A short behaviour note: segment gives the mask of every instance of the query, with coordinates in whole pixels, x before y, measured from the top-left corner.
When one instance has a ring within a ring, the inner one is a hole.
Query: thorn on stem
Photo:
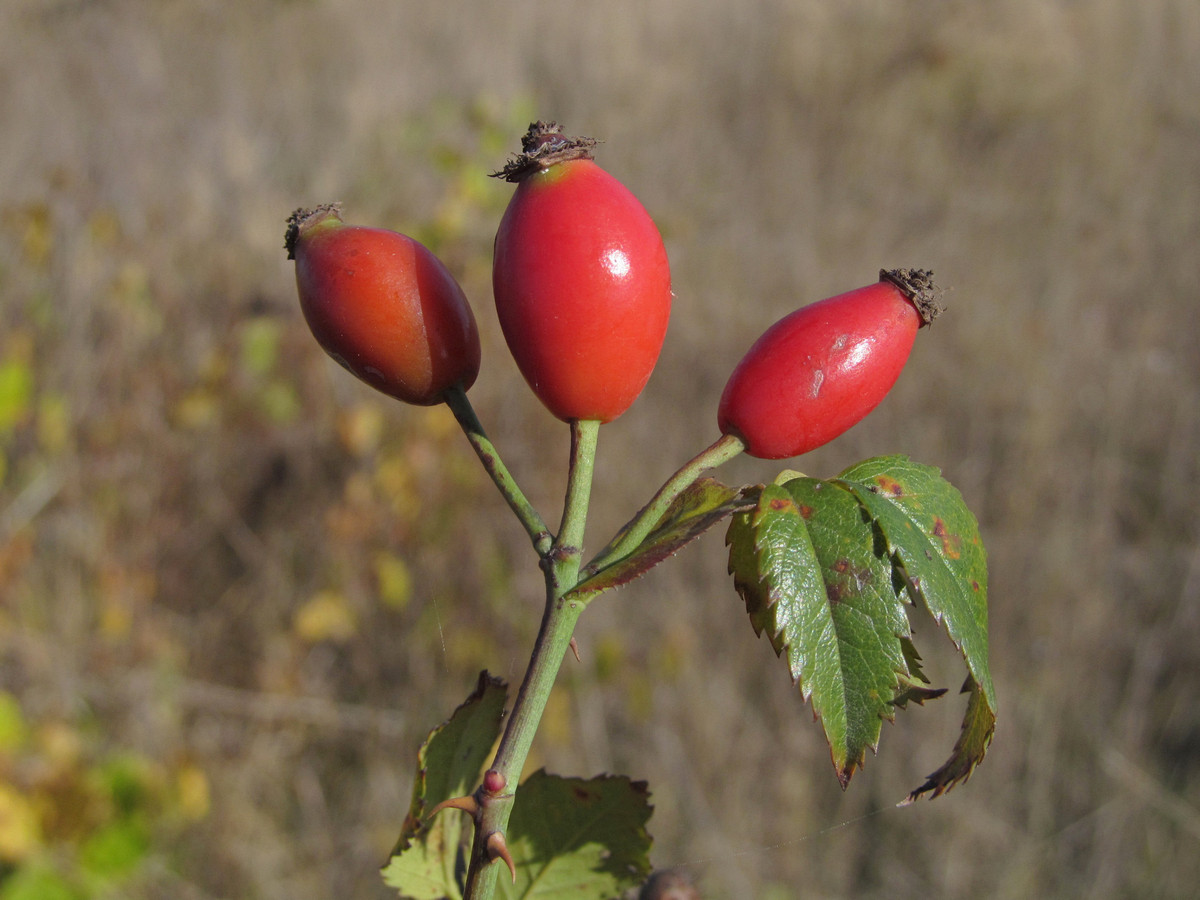
[[[473,819],[477,819],[480,813],[480,806],[473,796],[466,796],[464,797],[452,798],[444,801],[435,806],[426,818],[428,822],[431,819],[444,809],[449,808],[457,809],[470,815]]]
[[[512,883],[516,883],[516,873],[515,866],[512,856],[507,847],[503,833],[496,831],[488,836],[486,846],[489,860],[503,859],[510,872]]]
[[[577,662],[581,663],[581,659],[577,642],[575,637],[572,636],[569,643],[569,647],[573,654]]]

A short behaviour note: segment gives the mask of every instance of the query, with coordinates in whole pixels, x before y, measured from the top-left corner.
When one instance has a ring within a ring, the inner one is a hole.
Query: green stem
[[[553,538],[541,517],[527,499],[483,429],[464,390],[458,385],[444,393],[444,399],[462,428],[468,440],[491,478],[528,533],[539,556],[545,557],[550,549]]]
[[[576,421],[571,422],[571,457],[563,516],[558,536],[554,544],[554,561],[560,570],[556,574],[556,580],[560,586],[567,587],[573,586],[582,553],[582,546],[594,469],[600,422],[592,420]]]
[[[497,878],[504,869],[488,856],[487,841],[492,834],[505,834],[522,771],[561,664],[569,648],[575,625],[585,604],[563,600],[563,595],[577,583],[594,467],[599,421],[576,421],[572,424],[572,454],[562,523],[556,540],[543,563],[546,585],[546,606],[527,672],[518,693],[491,769],[504,778],[505,792],[494,796],[484,796],[477,822],[464,895],[465,900],[492,900]]]
[[[584,568],[581,578],[587,578],[636,549],[651,532],[677,497],[697,480],[706,470],[717,467],[745,450],[745,444],[734,435],[725,435],[712,444],[683,466],[667,480],[655,495],[619,533],[613,541]]]

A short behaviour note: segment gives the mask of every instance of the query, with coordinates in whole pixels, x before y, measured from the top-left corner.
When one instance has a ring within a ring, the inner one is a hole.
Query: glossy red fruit
[[[444,391],[457,385],[469,389],[478,374],[481,354],[477,326],[463,291],[438,258],[419,242],[393,231],[345,224],[337,204],[296,211],[289,220],[285,244],[289,258],[296,260],[296,277],[302,312],[317,341],[335,360],[361,380],[384,393],[410,404],[433,405],[442,402]]]
[[[509,347],[523,376],[547,408],[560,419],[610,421],[623,413],[643,390],[658,358],[667,328],[671,303],[670,274],[666,251],[656,226],[632,193],[591,159],[592,140],[563,137],[555,124],[534,123],[523,141],[524,151],[497,174],[518,185],[501,222],[495,241],[493,284],[499,321]]]
[[[902,269],[882,272],[880,282],[805,306],[782,319],[761,336],[733,371],[719,403],[718,422],[722,434],[739,436],[750,455],[768,460],[797,456],[829,442],[856,424],[877,406],[896,381],[910,353],[918,328],[932,320],[938,312],[931,271]]]

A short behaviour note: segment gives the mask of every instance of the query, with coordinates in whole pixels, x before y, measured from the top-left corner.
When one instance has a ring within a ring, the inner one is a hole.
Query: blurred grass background
[[[526,391],[500,339],[489,288],[491,238],[511,187],[488,179],[536,116],[603,139],[599,160],[637,193],[662,227],[678,295],[662,360],[640,402],[603,433],[590,540],[597,547],[676,465],[715,437],[715,404],[729,369],[764,327],[798,305],[874,280],[880,266],[928,266],[951,291],[948,314],[922,337],[900,385],[868,421],[803,461],[805,471],[826,476],[865,456],[898,451],[941,466],[979,516],[991,559],[992,659],[1002,708],[991,754],[969,783],[933,803],[892,807],[949,753],[963,708],[955,697],[902,714],[845,795],[836,784],[822,737],[765,641],[756,640],[726,579],[720,533],[589,611],[579,633],[583,665],[567,664],[531,762],[564,774],[627,773],[652,784],[656,866],[686,866],[709,898],[1195,897],[1200,879],[1200,353],[1200,7],[1184,0],[1023,0],[1004,4],[674,0],[646,3],[513,2],[8,0],[0,9],[0,821],[0,899],[387,897],[377,875],[404,817],[416,745],[470,690],[481,667],[518,682],[538,620],[540,584],[530,549],[444,411],[398,408],[325,360],[302,323],[281,241],[292,208],[341,199],[353,221],[402,229],[429,243],[462,281],[483,328],[485,368],[471,396],[487,427],[546,518],[557,520],[568,437]],[[957,688],[962,665],[934,627],[917,623],[935,683]],[[779,467],[739,459],[728,479],[767,480]]]

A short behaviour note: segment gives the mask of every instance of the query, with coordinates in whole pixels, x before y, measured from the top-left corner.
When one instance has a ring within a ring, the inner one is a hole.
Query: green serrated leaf
[[[633,580],[675,553],[722,519],[737,511],[755,505],[755,488],[739,489],[729,487],[710,476],[696,481],[679,495],[643,542],[631,553],[587,578],[571,591],[569,597],[576,599],[585,599]],[[624,534],[623,529],[614,541]]]
[[[937,699],[946,693],[946,688],[932,688],[921,682],[908,679],[901,676],[901,688],[896,698],[892,701],[894,706],[901,709],[906,709],[909,702],[913,702],[923,706],[926,700]]]
[[[788,651],[787,657],[793,680],[799,683],[808,700],[815,655],[806,655],[795,637],[813,629],[820,630],[823,624],[824,586],[817,561],[800,511],[786,490],[774,484],[762,489],[756,509],[736,517],[726,537],[731,549],[729,566],[736,588],[743,598],[756,634],[766,634],[778,656]]]
[[[649,853],[651,841],[645,827],[652,811],[646,784],[620,776],[601,776],[587,780],[552,776],[539,769],[520,785],[509,825],[506,842],[516,861],[517,879],[515,884],[501,876],[496,894],[510,900],[608,900],[639,884],[650,873]]]
[[[953,641],[962,651],[973,677],[981,685],[990,705],[995,703],[994,689],[988,666],[987,608],[987,574],[986,555],[975,518],[956,489],[934,467],[916,463],[902,455],[869,459],[842,472],[838,479],[852,491],[881,528],[889,550],[899,560],[913,594],[922,601],[936,620],[943,623]]]
[[[766,632],[778,654],[786,651],[790,671],[824,727],[838,776],[844,787],[864,760],[867,747],[876,748],[883,718],[892,719],[894,703],[910,680],[902,638],[909,634],[907,617],[893,585],[891,564],[877,552],[874,531],[852,494],[834,485],[802,476],[763,489],[756,509],[735,517],[728,533],[731,572],[757,632]]]
[[[975,519],[958,491],[933,467],[916,463],[903,455],[868,459],[844,471],[837,480],[857,497],[879,528],[915,602],[920,602],[943,627],[963,655],[970,674],[967,689],[972,692],[959,740],[948,762],[909,798],[931,791],[935,797],[967,777],[986,752],[995,723],[995,693],[988,662],[986,555]]]
[[[923,669],[921,665],[922,660],[910,636],[901,638],[901,646],[904,653],[906,662],[910,675],[917,681],[923,684],[930,684],[929,679],[925,677]]]
[[[925,782],[910,793],[900,805],[911,804],[927,793],[934,799],[969,777],[986,753],[994,731],[995,715],[978,685],[969,675],[962,691],[970,693],[967,710],[959,737],[948,760],[936,771],[928,776]]]
[[[901,676],[901,689],[892,705],[905,710],[910,701],[922,706],[926,700],[936,699],[946,694],[946,689],[930,687],[929,679],[925,677],[921,664],[921,658],[911,638],[905,637],[901,639],[901,645],[909,671],[909,677]]]
[[[772,598],[769,585],[760,569],[755,536],[755,525],[762,518],[751,511],[735,514],[726,533],[726,543],[729,548],[728,572],[733,576],[735,589],[743,599],[755,633],[760,637],[765,629],[777,655],[782,652],[782,644],[776,642],[781,629],[776,628],[771,617]]]
[[[390,860],[383,872],[384,881],[412,900],[439,900],[444,897],[459,900],[465,875],[467,845],[472,832],[470,820],[455,810],[447,810],[431,820],[426,819],[427,813],[444,800],[467,795],[473,791],[488,760],[488,755],[500,732],[500,724],[506,700],[506,684],[483,671],[474,692],[455,711],[447,721],[433,730],[418,752],[418,765],[410,808]]]

